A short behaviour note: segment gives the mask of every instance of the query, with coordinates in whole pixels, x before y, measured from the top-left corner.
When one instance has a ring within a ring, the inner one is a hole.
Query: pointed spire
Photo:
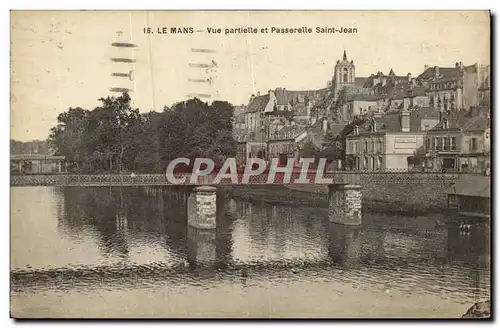
[[[395,75],[395,74],[392,68],[391,67],[391,71],[390,69],[389,75]]]
[[[343,60],[346,61],[347,59],[346,50],[344,50],[343,56]]]

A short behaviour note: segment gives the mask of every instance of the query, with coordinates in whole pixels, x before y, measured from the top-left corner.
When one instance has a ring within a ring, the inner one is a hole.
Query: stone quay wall
[[[444,191],[460,179],[461,174],[423,173],[374,173],[372,174],[362,174],[360,183],[363,203],[363,207],[371,211],[407,211],[424,212],[443,211],[447,209],[447,197]],[[328,186],[324,185],[298,185],[287,185],[291,190],[305,191],[313,193],[328,194]]]

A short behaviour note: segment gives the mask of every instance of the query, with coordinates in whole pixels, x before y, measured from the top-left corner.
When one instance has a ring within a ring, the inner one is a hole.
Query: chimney
[[[430,67],[428,65],[424,65],[424,71],[425,71]]]
[[[406,110],[402,110],[401,113],[401,131],[404,132],[410,132],[410,112]]]
[[[359,129],[358,125],[355,125],[354,128],[354,135],[357,135],[355,136],[359,135]]]
[[[373,132],[375,132],[379,131],[382,123],[381,121],[382,115],[380,112],[376,112],[374,113],[373,114]]]
[[[260,95],[260,91],[257,92],[257,97],[261,96]]]
[[[255,97],[255,96],[253,93],[250,98],[250,103]]]
[[[438,77],[439,75],[439,66],[435,66],[434,68],[435,72],[435,77]]]
[[[409,73],[407,74],[408,82],[411,82],[412,81],[412,77],[411,73]]]

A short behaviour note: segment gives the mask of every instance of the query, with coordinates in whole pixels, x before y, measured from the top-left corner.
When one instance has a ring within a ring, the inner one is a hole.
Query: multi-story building
[[[427,95],[425,87],[417,86],[419,87],[414,87],[406,90],[403,101],[403,108],[407,110],[414,108],[422,108],[430,106],[430,101]]]
[[[346,137],[346,166],[356,170],[385,170],[389,169],[402,170],[406,170],[410,167],[409,160],[414,157],[417,150],[423,146],[425,133],[429,129],[439,122],[438,114],[433,108],[423,108],[410,111],[404,110],[385,114],[375,113],[372,119],[367,121],[367,125],[355,127],[353,132]]]
[[[355,118],[368,113],[372,112],[377,111],[377,99],[374,95],[360,94],[353,94],[351,95],[346,95],[344,101],[342,105],[342,121],[351,121]]]
[[[264,157],[266,152],[266,113],[273,112],[276,101],[274,93],[271,91],[264,95],[257,94],[257,96],[252,95],[245,112],[245,127],[248,132],[246,144],[246,149],[247,157]]]
[[[239,113],[234,116],[233,125],[233,129],[246,129],[245,122],[246,113],[242,112],[240,113]]]
[[[305,137],[306,132],[306,128],[297,126],[287,126],[280,130],[275,132],[268,140],[268,150],[267,154],[269,159],[276,158],[280,158],[283,162],[285,158],[298,158],[299,154],[299,148],[296,143],[299,142]]]
[[[236,156],[236,160],[239,165],[245,163],[247,157],[247,153],[246,144],[248,140],[248,135],[249,137],[248,131],[245,129],[237,128],[233,128],[232,133],[233,138],[235,139],[237,143]]]
[[[479,104],[478,92],[479,84],[479,68],[477,64],[466,66],[457,62],[455,67],[441,67],[437,66],[430,68],[427,65],[424,72],[417,77],[418,84],[428,88],[427,92],[430,106],[434,107],[443,112],[449,112],[467,110],[471,107]]]
[[[478,116],[471,117],[470,115],[459,113],[451,113],[453,114],[443,116],[438,124],[428,131],[425,146],[427,159],[426,166],[435,170],[458,171],[481,171],[490,167],[490,120],[488,117]]]

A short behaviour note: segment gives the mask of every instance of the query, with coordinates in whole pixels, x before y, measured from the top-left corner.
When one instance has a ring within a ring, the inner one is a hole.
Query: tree
[[[232,137],[232,123],[234,108],[229,102],[215,101],[210,105],[196,98],[183,102],[177,103],[170,107],[165,106],[162,113],[152,112],[140,114],[138,109],[131,108],[131,97],[126,93],[119,97],[100,98],[101,105],[90,111],[79,108],[69,110],[58,117],[58,125],[52,129],[49,139],[50,144],[57,150],[57,154],[66,156],[67,160],[73,163],[78,172],[83,172],[137,170],[141,172],[154,172],[163,171],[171,160],[178,157],[189,157],[204,156],[221,160],[235,155],[237,144]]]
[[[309,141],[306,141],[300,149],[300,157],[303,158],[313,158],[317,156],[319,152],[319,149],[315,146],[313,142]]]
[[[343,158],[343,154],[342,145],[340,137],[336,135],[329,131],[325,136],[323,143],[323,149],[321,152],[321,157],[325,158],[329,161],[337,160]]]

